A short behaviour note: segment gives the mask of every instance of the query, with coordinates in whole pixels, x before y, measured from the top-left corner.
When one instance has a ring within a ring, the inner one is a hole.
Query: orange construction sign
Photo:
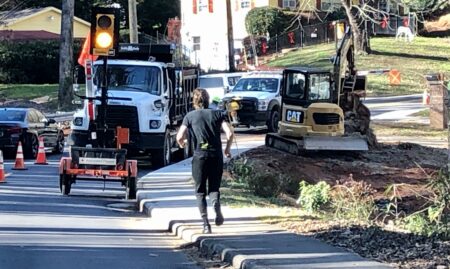
[[[396,86],[401,84],[401,75],[399,71],[395,69],[391,69],[388,75],[389,79],[389,82],[391,86]]]

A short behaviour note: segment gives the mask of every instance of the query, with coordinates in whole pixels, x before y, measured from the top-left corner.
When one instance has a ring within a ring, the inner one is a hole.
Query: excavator
[[[335,151],[367,151],[370,146],[375,146],[376,140],[370,128],[370,111],[360,100],[366,96],[366,76],[359,75],[355,67],[354,41],[351,29],[347,27],[345,34],[338,47],[335,55],[332,59],[333,67],[332,71],[303,67],[293,67],[283,70],[283,85],[281,95],[282,99],[281,110],[281,119],[279,123],[278,133],[267,133],[265,142],[266,146],[274,148],[298,155],[308,151],[324,150]]]

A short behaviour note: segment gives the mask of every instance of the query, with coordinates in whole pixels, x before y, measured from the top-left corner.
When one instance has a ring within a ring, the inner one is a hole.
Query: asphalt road
[[[184,242],[161,230],[153,230],[148,218],[135,211],[136,202],[124,201],[124,189],[119,183],[77,182],[68,198],[60,194],[58,182],[58,161],[61,155],[48,155],[49,166],[35,166],[31,160],[26,162],[27,171],[12,171],[13,160],[5,160],[7,183],[0,183],[0,269],[7,269],[62,269],[106,268],[110,269],[137,268],[198,268],[180,252],[174,249]],[[141,173],[149,172],[149,168],[144,168]]]

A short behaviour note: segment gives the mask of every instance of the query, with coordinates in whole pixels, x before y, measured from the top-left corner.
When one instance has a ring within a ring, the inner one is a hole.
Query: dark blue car
[[[41,135],[44,139],[44,146],[46,149],[51,148],[52,151],[56,153],[61,153],[64,149],[64,132],[54,123],[56,123],[54,119],[47,119],[44,114],[37,110],[32,108],[0,108],[0,149],[7,155],[16,153],[19,141],[21,141],[25,158],[36,158],[38,152],[39,142],[39,138]]]

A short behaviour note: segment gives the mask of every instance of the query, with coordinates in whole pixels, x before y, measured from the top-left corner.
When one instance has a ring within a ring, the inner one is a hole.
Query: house
[[[61,28],[61,10],[54,7],[47,7],[45,8],[40,8],[28,9],[17,11],[6,11],[0,12],[0,39],[20,40],[47,39],[59,39]],[[79,18],[75,17],[74,20],[74,38],[85,38],[89,32],[90,28],[90,23]]]
[[[228,70],[228,45],[227,24],[226,1],[222,0],[182,0],[181,3],[181,37],[184,47],[190,48],[190,57],[192,62],[200,65],[203,70]],[[243,48],[242,42],[248,35],[245,26],[245,17],[250,10],[256,7],[272,6],[287,9],[296,10],[300,8],[304,11],[309,11],[325,9],[327,10],[333,7],[341,5],[340,0],[230,0],[233,25],[233,38],[235,51],[241,51]]]

